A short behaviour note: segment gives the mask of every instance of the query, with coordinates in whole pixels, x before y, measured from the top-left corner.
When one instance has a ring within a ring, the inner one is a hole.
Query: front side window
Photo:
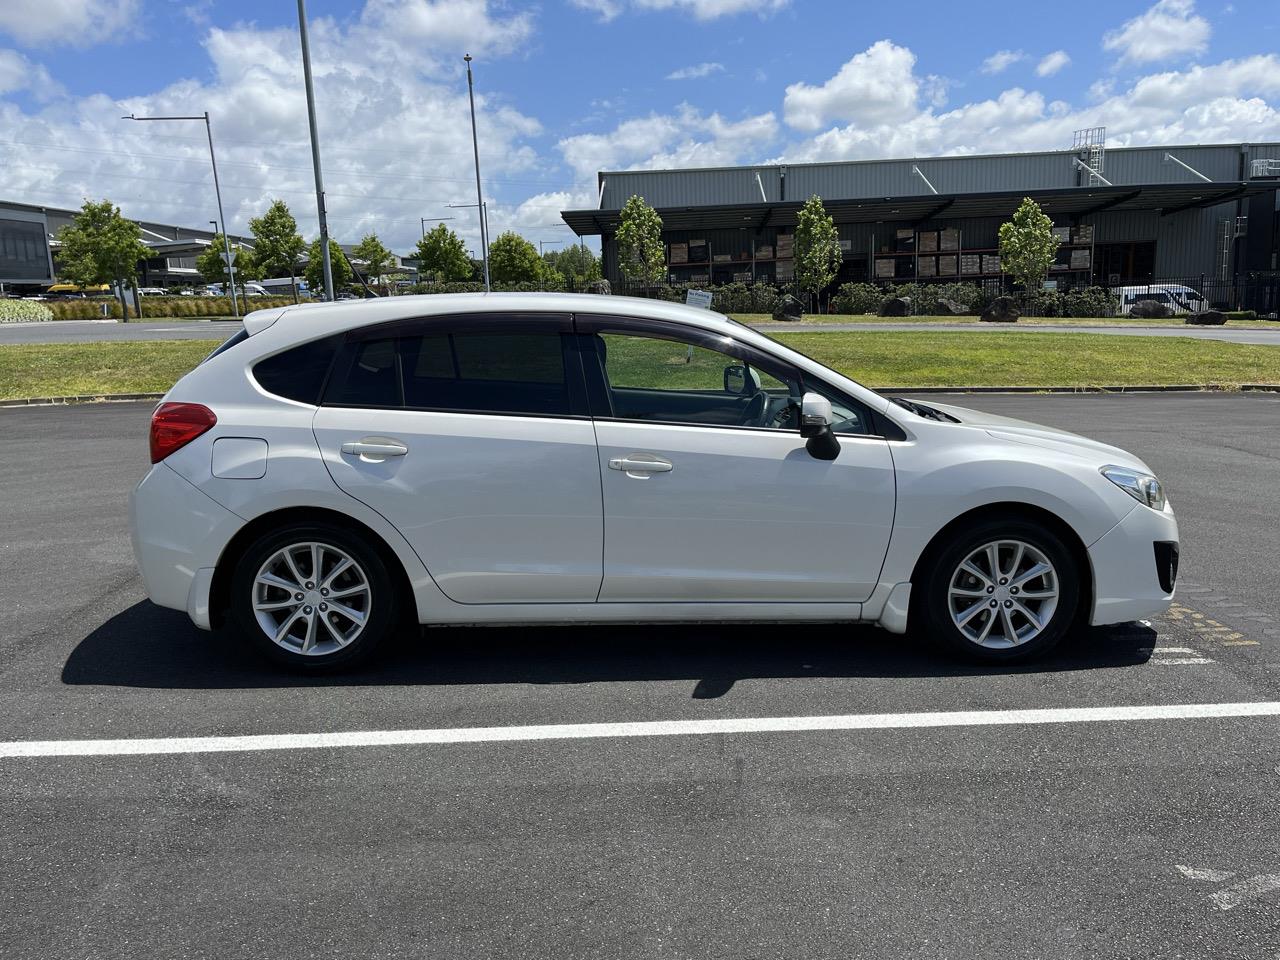
[[[521,329],[514,323],[501,330],[486,330],[475,318],[452,329],[439,324],[424,325],[417,331],[402,325],[391,335],[348,342],[324,401],[333,405],[460,412],[552,416],[565,416],[571,413],[570,392],[565,365],[565,333],[546,329]]]
[[[616,418],[686,424],[766,428],[787,428],[801,396],[799,377],[780,367],[768,371],[748,358],[673,337],[607,330],[590,335],[602,374],[606,414]]]

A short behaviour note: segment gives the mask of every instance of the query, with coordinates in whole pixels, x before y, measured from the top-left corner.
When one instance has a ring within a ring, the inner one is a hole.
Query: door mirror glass
[[[761,390],[762,382],[758,373],[752,368],[743,364],[732,364],[724,367],[723,374],[724,391],[729,394],[737,396],[753,396]]]
[[[816,393],[810,392],[804,394],[801,402],[800,431],[802,437],[806,439],[806,450],[816,459],[828,461],[836,459],[841,449],[839,442],[831,428],[833,417],[831,404],[828,399]]]

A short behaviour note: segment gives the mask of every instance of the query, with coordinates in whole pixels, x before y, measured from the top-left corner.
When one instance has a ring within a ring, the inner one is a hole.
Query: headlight
[[[1161,484],[1154,476],[1119,466],[1109,465],[1101,468],[1102,475],[1119,487],[1140,503],[1158,511],[1163,511],[1166,501]]]

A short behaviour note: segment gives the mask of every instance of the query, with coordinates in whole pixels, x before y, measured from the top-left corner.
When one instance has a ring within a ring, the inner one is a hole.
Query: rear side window
[[[346,345],[324,402],[344,406],[565,417],[573,412],[564,359],[570,348],[569,335],[555,330],[450,330],[429,328],[421,333],[406,333],[399,336],[352,341]]]
[[[262,388],[269,393],[289,399],[317,405],[326,376],[342,337],[329,337],[307,343],[259,361],[253,368],[254,377]]]

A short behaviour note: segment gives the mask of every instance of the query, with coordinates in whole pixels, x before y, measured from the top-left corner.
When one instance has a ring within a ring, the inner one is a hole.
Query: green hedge
[[[0,299],[0,323],[47,321],[54,319],[53,313],[45,303],[38,301]]]
[[[163,297],[153,296],[140,298],[143,319],[197,317],[229,317],[233,315],[230,297]],[[52,312],[53,319],[63,320],[94,319],[101,317],[103,303],[109,307],[109,316],[120,319],[122,315],[118,300],[83,300],[51,301],[47,305]],[[256,310],[272,308],[294,303],[292,297],[255,297],[240,300],[241,315]],[[129,319],[138,319],[131,307]]]

